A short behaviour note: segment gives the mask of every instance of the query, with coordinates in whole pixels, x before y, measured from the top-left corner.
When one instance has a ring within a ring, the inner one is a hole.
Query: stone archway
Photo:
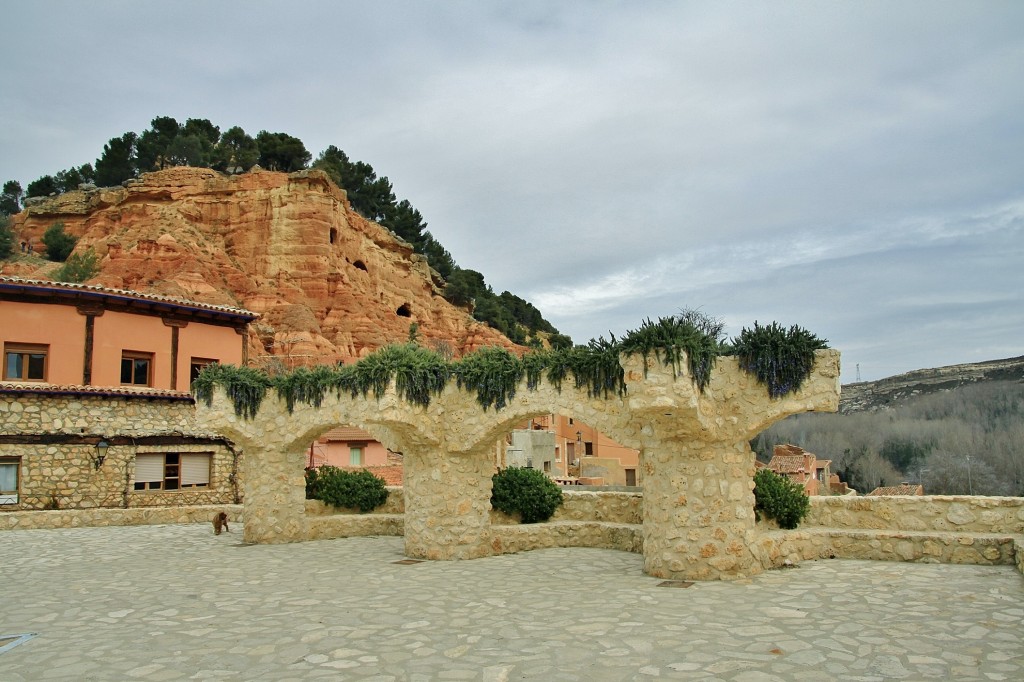
[[[352,424],[390,440],[405,453],[405,543],[408,556],[431,559],[469,559],[502,552],[489,524],[492,444],[515,424],[542,413],[571,413],[623,444],[638,449],[644,473],[643,531],[645,572],[658,577],[681,579],[736,578],[763,570],[751,550],[755,540],[753,486],[754,458],[747,441],[776,420],[805,411],[836,411],[839,397],[839,352],[830,350],[817,353],[814,374],[798,392],[776,400],[731,358],[720,358],[705,392],[699,393],[691,380],[654,363],[645,371],[641,357],[623,356],[627,388],[626,397],[596,398],[579,389],[542,384],[533,391],[521,386],[514,400],[502,411],[482,410],[474,396],[450,384],[426,407],[403,402],[391,387],[381,399],[327,396],[319,409],[299,404],[290,414],[282,401],[268,396],[255,419],[248,422],[236,417],[223,392],[218,392],[211,408],[197,408],[199,423],[236,441],[245,451],[245,540],[252,542],[290,542],[306,539],[302,463],[306,445],[332,424]]]

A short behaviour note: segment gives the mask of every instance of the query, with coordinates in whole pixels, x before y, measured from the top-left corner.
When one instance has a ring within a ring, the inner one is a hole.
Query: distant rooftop
[[[869,496],[915,496],[924,495],[923,485],[917,484],[912,484],[905,483],[895,486],[885,486],[876,488],[867,494]]]

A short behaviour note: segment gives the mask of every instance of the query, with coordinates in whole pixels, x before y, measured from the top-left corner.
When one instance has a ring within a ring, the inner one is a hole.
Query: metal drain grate
[[[422,560],[410,559],[404,559],[393,562],[394,564],[405,565],[410,565],[415,564],[422,563]]]
[[[656,587],[688,588],[694,584],[693,582],[678,580],[667,580],[657,584]]]
[[[0,655],[27,641],[37,636],[38,633],[26,633],[22,634],[18,634],[0,635]]]

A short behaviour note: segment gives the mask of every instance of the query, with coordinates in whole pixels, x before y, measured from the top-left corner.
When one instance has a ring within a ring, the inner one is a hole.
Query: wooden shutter
[[[135,482],[139,483],[144,482],[162,482],[164,479],[164,454],[138,454],[136,458]]]
[[[181,465],[180,480],[182,486],[208,485],[210,481],[210,474],[211,454],[181,454]]]

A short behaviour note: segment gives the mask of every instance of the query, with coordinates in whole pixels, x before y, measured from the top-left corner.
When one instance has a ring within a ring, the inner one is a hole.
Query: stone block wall
[[[9,444],[0,444],[0,457],[16,457],[20,459],[19,502],[11,505],[0,505],[0,511],[20,509],[85,509],[101,507],[127,507],[185,505],[235,504],[236,500],[234,480],[236,466],[233,453],[222,445],[208,445],[112,446],[108,448],[105,462],[98,468],[94,467],[95,447],[90,444]],[[172,491],[134,491],[134,467],[137,454],[166,453],[209,453],[211,457],[210,486]]]
[[[211,523],[215,513],[222,511],[227,512],[230,524],[242,523],[242,505],[197,505],[195,506],[151,507],[125,509],[117,508],[72,509],[60,510],[25,510],[0,513],[0,531],[106,526],[145,525]],[[240,534],[240,529],[232,528],[231,532]]]
[[[597,522],[618,524],[639,525],[643,524],[642,511],[642,494],[638,492],[604,492],[563,490],[563,505],[557,509],[550,522],[575,521]],[[490,511],[492,525],[516,525],[520,523],[518,518],[493,509]]]
[[[235,504],[241,501],[238,480],[240,458],[224,439],[196,433],[191,421],[195,407],[187,400],[168,400],[137,397],[81,396],[0,392],[0,458],[15,459],[19,463],[18,503],[0,505],[0,512],[36,509],[88,509],[108,507],[163,507],[175,505]],[[137,491],[133,488],[136,456],[157,453],[202,453],[211,455],[210,485],[173,491]],[[109,443],[103,464],[96,466],[96,443],[102,440]]]
[[[1024,535],[1024,498],[1014,497],[950,496],[905,496],[839,497],[811,496],[811,510],[800,527],[825,527],[835,529],[869,529],[924,532],[996,533]]]
[[[998,564],[1022,566],[1021,543],[1024,538],[1024,498],[965,496],[910,496],[844,497],[811,497],[811,512],[797,530],[781,531],[762,523],[753,550],[766,568],[807,560],[834,558],[972,564]]]
[[[134,435],[188,433],[194,429],[194,404],[187,400],[151,399],[133,396],[117,397],[98,395],[70,395],[0,392],[0,434],[60,434],[75,435],[119,432]]]

